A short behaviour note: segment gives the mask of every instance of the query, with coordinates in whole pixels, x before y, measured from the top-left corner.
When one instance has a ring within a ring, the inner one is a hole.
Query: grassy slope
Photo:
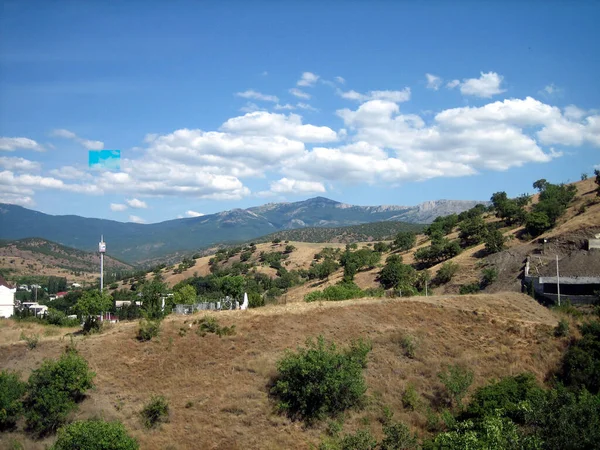
[[[500,295],[490,295],[383,300],[370,299],[320,304],[299,303],[261,308],[257,310],[224,312],[215,314],[222,325],[236,325],[237,335],[221,338],[211,334],[201,338],[191,331],[181,338],[177,330],[189,326],[189,317],[169,317],[163,324],[160,339],[147,343],[139,343],[134,339],[136,323],[120,323],[103,334],[77,340],[79,349],[97,375],[97,387],[82,404],[77,419],[95,416],[121,420],[145,449],[211,448],[216,449],[304,449],[319,442],[326,424],[307,429],[275,413],[274,406],[268,395],[268,385],[284,349],[303,345],[306,338],[321,334],[344,345],[361,336],[374,342],[366,373],[369,401],[364,411],[349,412],[344,431],[370,427],[376,434],[381,432],[378,422],[383,405],[389,406],[397,417],[421,435],[425,434],[425,406],[436,400],[435,392],[441,387],[436,373],[448,363],[466,363],[476,372],[474,386],[482,385],[491,378],[532,371],[541,382],[557,362],[565,343],[552,337],[552,328],[557,322],[552,313],[524,295],[507,292]],[[6,343],[5,333],[15,334],[15,323],[0,320],[0,367],[20,370],[25,376],[46,357],[58,357],[66,343],[58,336],[43,338],[38,348],[30,352],[23,343]],[[143,428],[138,413],[151,394],[166,395],[172,410],[170,422],[151,432]],[[401,395],[408,383],[412,383],[420,394],[423,406],[413,413],[402,408]],[[415,360],[404,357],[399,341],[404,332],[413,335],[419,340]],[[42,449],[52,438],[37,442],[29,441],[19,433],[4,433],[0,438],[0,448],[16,437],[29,449]]]

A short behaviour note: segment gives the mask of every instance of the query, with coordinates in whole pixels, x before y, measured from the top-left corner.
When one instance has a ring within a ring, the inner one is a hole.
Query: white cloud
[[[301,77],[301,79],[297,82],[297,86],[309,87],[315,85],[319,78],[319,76],[313,73],[309,72],[304,72]]]
[[[118,212],[127,210],[128,206],[124,204],[112,203],[110,205],[110,209],[113,211]]]
[[[41,165],[39,162],[33,161],[18,157],[0,157],[0,166],[8,170],[15,171],[21,171],[25,172],[34,171],[40,171]]]
[[[22,137],[0,137],[0,150],[7,151],[13,151],[19,149],[31,150],[38,151],[44,151],[43,146],[38,143],[34,140],[28,138]]]
[[[408,87],[400,91],[393,91],[389,90],[381,91],[369,91],[365,95],[353,90],[345,92],[340,90],[338,93],[342,98],[363,102],[374,100],[385,100],[398,103],[410,101],[411,91]]]
[[[430,89],[435,90],[437,91],[442,84],[443,81],[441,77],[432,74],[426,73],[427,84],[427,88]]]
[[[24,195],[8,193],[4,193],[0,192],[0,203],[5,203],[17,205],[25,207],[30,207],[35,206],[35,202],[32,197]]]
[[[55,178],[26,174],[15,175],[12,171],[6,170],[0,173],[0,195],[8,194],[12,194],[24,196],[31,196],[35,193],[34,189],[54,189],[63,191],[67,191],[86,194],[101,194],[102,192],[96,185],[71,184],[67,184],[60,180]]]
[[[137,209],[144,209],[148,207],[146,203],[146,202],[140,200],[136,198],[131,198],[133,199],[127,199],[126,202],[129,206],[130,207]]]
[[[289,91],[291,94],[299,98],[306,99],[310,99],[311,97],[311,95],[297,88],[293,88],[289,89]]]
[[[277,96],[263,94],[254,90],[250,89],[243,92],[239,92],[234,95],[244,98],[270,102],[277,103],[279,100]]]
[[[452,89],[460,85],[460,81],[456,79],[450,81],[446,84],[447,88]]]
[[[130,215],[129,217],[129,221],[134,223],[143,224],[147,222],[142,218],[138,216],[134,215]]]
[[[500,87],[504,77],[494,72],[489,72],[487,73],[481,72],[481,76],[478,78],[464,79],[462,83],[460,83],[460,90],[463,95],[475,96],[484,98],[488,98],[506,91]]]
[[[576,121],[580,120],[586,115],[586,111],[574,105],[570,105],[564,108],[564,116],[568,119],[574,120]]]
[[[303,142],[328,142],[337,140],[337,135],[331,128],[323,126],[303,125],[301,116],[294,114],[285,115],[281,114],[262,112],[254,112],[243,116],[230,119],[223,124],[221,130],[231,133],[258,136],[279,136]]]
[[[284,193],[302,194],[309,193],[313,193],[317,192],[322,193],[327,192],[324,186],[321,182],[307,181],[302,181],[285,178],[281,178],[281,179],[270,183],[270,191],[277,194]]]
[[[187,210],[185,214],[189,217],[200,217],[205,215],[205,214],[191,210]]]
[[[344,78],[340,76],[336,76],[335,79],[335,81],[341,84],[345,84],[345,80]]]
[[[59,137],[76,141],[80,144],[85,148],[89,150],[102,150],[104,147],[104,142],[100,141],[91,140],[79,137],[74,132],[64,129],[57,129],[52,131],[52,136]]]
[[[258,106],[258,105],[252,102],[247,102],[244,106],[240,108],[240,111],[245,113],[257,111],[262,110],[264,110],[265,109]]]
[[[561,94],[564,91],[553,83],[551,83],[547,85],[539,92],[542,95],[546,97],[550,97],[557,96]]]
[[[296,104],[296,106],[299,110],[300,109],[312,111],[318,111],[318,109],[311,106],[310,104],[300,102]]]
[[[278,104],[274,106],[275,110],[293,110],[297,108],[295,106],[288,103],[289,104],[282,105]]]
[[[84,171],[71,166],[63,166],[62,168],[50,170],[50,174],[62,179],[74,179],[78,180],[91,179],[92,175]]]

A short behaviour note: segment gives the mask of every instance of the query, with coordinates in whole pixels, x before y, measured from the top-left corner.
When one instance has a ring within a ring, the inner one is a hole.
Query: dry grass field
[[[552,336],[552,330],[557,321],[555,315],[526,296],[514,293],[500,293],[495,295],[424,297],[397,299],[364,299],[341,302],[299,303],[248,310],[214,313],[221,325],[236,325],[236,335],[220,338],[212,333],[202,337],[196,334],[192,321],[203,316],[170,316],[163,322],[159,339],[144,343],[135,340],[137,322],[119,323],[99,335],[75,338],[78,349],[96,373],[96,387],[82,404],[76,418],[101,417],[121,420],[144,449],[308,449],[322,438],[326,423],[307,428],[278,414],[269,395],[269,384],[276,371],[276,362],[285,351],[304,344],[307,337],[322,336],[343,345],[357,338],[369,339],[373,345],[365,372],[368,388],[368,401],[365,409],[347,414],[343,430],[350,431],[367,427],[380,436],[382,428],[378,421],[385,405],[422,437],[425,433],[427,407],[437,404],[440,385],[437,374],[446,364],[463,363],[475,372],[474,388],[490,379],[531,370],[541,382],[556,365],[566,343]],[[46,358],[59,356],[70,339],[62,329],[60,334],[44,337],[43,330],[36,330],[42,337],[37,348],[30,350],[16,339],[20,325],[6,319],[0,323],[0,368],[19,370],[24,378]],[[165,395],[171,407],[170,421],[150,432],[143,427],[139,412],[152,394]],[[4,433],[0,438],[0,447],[5,448],[15,439],[29,449],[42,449],[53,440],[31,441],[21,433]],[[420,405],[416,411],[404,410],[400,396],[410,382],[420,395]],[[408,333],[417,341],[416,358],[405,357],[400,341]]]

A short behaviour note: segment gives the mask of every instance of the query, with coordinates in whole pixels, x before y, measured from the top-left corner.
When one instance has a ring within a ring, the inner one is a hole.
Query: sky
[[[488,200],[495,191],[506,191],[510,197],[533,191],[532,183],[541,177],[555,183],[576,181],[600,165],[600,2],[434,1],[182,1],[23,1],[0,1],[0,200],[51,214],[71,214],[130,222],[151,223],[282,201],[296,201],[318,196],[356,205],[412,205],[436,199]],[[89,164],[100,150],[117,150],[106,164]]]

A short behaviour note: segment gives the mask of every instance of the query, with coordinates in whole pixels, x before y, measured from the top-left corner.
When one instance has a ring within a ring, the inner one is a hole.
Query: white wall
[[[13,315],[14,311],[14,296],[17,288],[11,289],[4,286],[0,286],[0,317],[9,317]]]

